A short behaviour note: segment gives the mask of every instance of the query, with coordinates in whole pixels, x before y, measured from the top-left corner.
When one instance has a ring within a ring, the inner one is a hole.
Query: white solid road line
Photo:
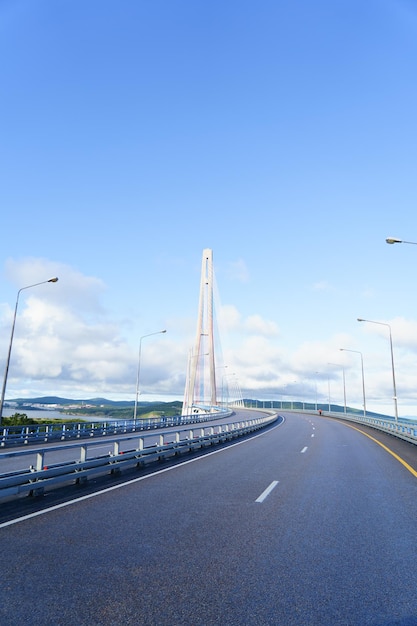
[[[276,486],[277,485],[279,481],[273,481],[264,491],[264,492],[254,501],[258,503],[262,503],[271,492]]]

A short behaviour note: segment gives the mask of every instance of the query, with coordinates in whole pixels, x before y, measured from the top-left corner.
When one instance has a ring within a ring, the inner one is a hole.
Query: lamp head
[[[46,282],[50,282],[54,283],[58,282],[58,277],[54,277],[50,279]]]
[[[397,238],[386,238],[386,243],[389,244],[402,243],[402,240]]]

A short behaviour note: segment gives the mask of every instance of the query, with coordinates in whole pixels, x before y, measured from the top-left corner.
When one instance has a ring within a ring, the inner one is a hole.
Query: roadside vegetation
[[[66,409],[62,411],[63,415],[79,415],[85,418],[102,417],[107,417],[118,420],[126,420],[133,419],[134,411],[134,406],[130,406],[119,408],[109,405],[107,406],[85,407]],[[137,418],[145,419],[152,418],[158,418],[162,416],[171,416],[178,415],[181,411],[182,403],[178,401],[167,403],[154,403],[138,404],[137,409]]]
[[[15,426],[37,425],[41,424],[68,423],[77,423],[81,421],[86,421],[77,418],[69,419],[37,419],[29,418],[26,413],[16,413],[11,416],[7,417],[3,417],[1,423],[2,427]]]
[[[2,426],[8,426],[31,425],[36,423],[34,419],[28,418],[27,414],[23,413],[16,413],[9,417],[2,417]]]

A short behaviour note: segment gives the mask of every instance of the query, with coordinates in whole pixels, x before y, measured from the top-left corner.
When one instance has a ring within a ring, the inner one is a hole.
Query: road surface
[[[274,625],[285,626],[417,626],[417,448],[366,428],[325,417],[286,414],[284,423],[206,455],[184,458],[174,467],[164,463],[152,474],[133,474],[128,480],[96,493],[77,492],[78,499],[36,512],[29,502],[25,517],[0,525],[2,541],[2,585],[0,593],[0,622],[2,626],[26,624],[33,626],[85,625],[202,626]]]

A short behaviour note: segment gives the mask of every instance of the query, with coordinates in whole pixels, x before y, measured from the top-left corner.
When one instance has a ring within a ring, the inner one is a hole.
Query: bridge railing
[[[361,416],[356,414],[350,413],[332,412],[322,411],[322,415],[363,424],[388,433],[409,442],[417,445],[417,423],[412,421],[388,419],[374,416]]]
[[[278,419],[277,413],[271,415],[229,423],[191,428],[185,428],[157,433],[113,439],[109,443],[113,448],[105,455],[96,455],[97,446],[102,446],[102,441],[85,441],[71,444],[51,445],[38,449],[28,449],[0,453],[0,472],[10,460],[22,462],[24,469],[0,473],[0,499],[12,498],[24,494],[35,496],[43,494],[45,490],[64,484],[81,484],[87,482],[91,476],[108,473],[118,473],[127,468],[143,466],[147,463],[221,443],[243,436],[265,427]],[[68,459],[59,463],[51,462],[58,452],[62,459],[66,455]]]
[[[92,422],[61,423],[0,427],[0,447],[8,447],[14,445],[26,445],[34,443],[87,438],[150,430],[189,424],[201,423],[231,416],[234,412],[230,410],[223,410],[210,414],[200,414],[168,416],[162,416],[158,418],[151,418],[131,420],[111,420],[100,422],[90,421]]]

